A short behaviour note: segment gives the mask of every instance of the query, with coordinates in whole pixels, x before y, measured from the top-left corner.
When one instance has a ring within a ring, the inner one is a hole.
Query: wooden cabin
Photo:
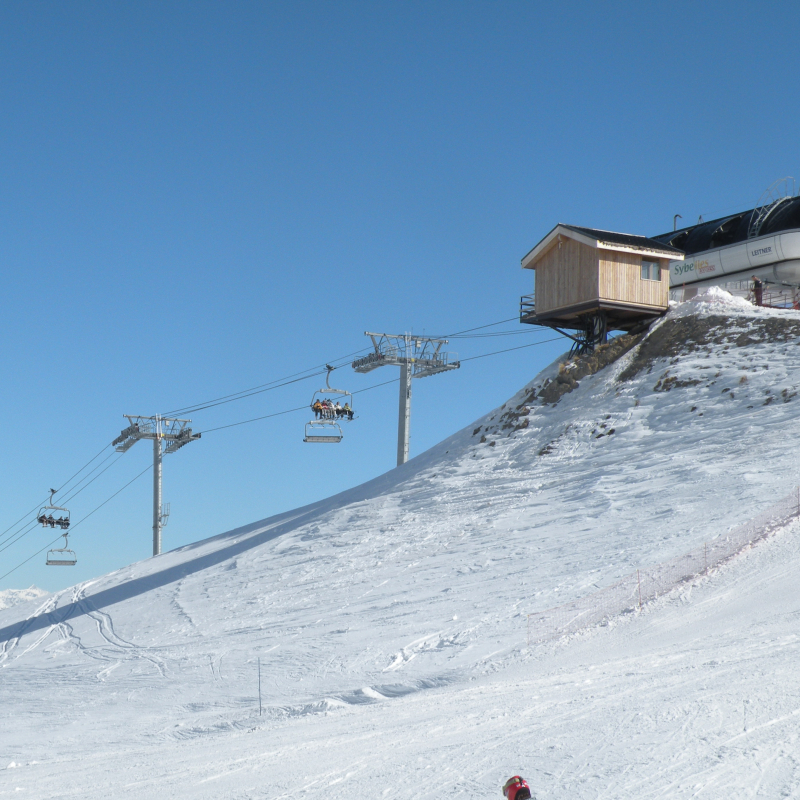
[[[668,309],[669,291],[669,261],[684,259],[682,251],[646,237],[559,224],[522,259],[522,268],[535,270],[535,294],[521,298],[521,322],[589,332],[593,327],[596,331],[595,340],[604,341],[606,330],[629,330],[642,323],[662,315]]]

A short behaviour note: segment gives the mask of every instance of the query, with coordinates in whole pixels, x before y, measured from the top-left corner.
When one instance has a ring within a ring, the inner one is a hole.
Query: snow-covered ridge
[[[0,609],[4,609],[16,605],[38,599],[48,594],[45,590],[40,589],[36,586],[32,586],[27,589],[15,590],[14,589],[0,590]]]
[[[73,741],[78,730],[85,753],[107,746],[108,736],[124,748],[215,740],[221,748],[231,735],[262,725],[287,737],[294,722],[412,698],[419,693],[461,692],[470,682],[500,675],[524,659],[527,614],[565,603],[612,583],[644,564],[660,563],[726,531],[787,494],[796,482],[793,451],[785,444],[795,422],[800,370],[800,314],[740,307],[714,295],[677,307],[640,339],[596,371],[583,373],[581,364],[554,363],[505,404],[402,467],[327,500],[144,561],[56,595],[0,612],[0,701],[16,720],[9,760],[21,763],[54,758],[36,734],[36,720],[51,712],[53,692],[67,709],[92,707],[81,724],[69,712],[50,718],[51,742]],[[256,659],[262,659],[264,721],[253,721]],[[551,402],[546,389],[560,378],[567,389]],[[296,793],[287,777],[285,792],[237,795],[275,797]],[[342,798],[360,795],[350,782],[337,795]],[[46,675],[46,691],[31,691],[41,678]],[[107,721],[122,713],[124,730]]]

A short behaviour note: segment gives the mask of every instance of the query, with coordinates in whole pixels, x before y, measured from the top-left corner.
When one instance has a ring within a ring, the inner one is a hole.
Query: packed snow
[[[791,525],[711,573],[632,613],[560,640],[528,645],[526,616],[605,587],[639,567],[669,559],[742,523],[794,489],[798,481],[791,441],[800,386],[800,313],[755,308],[713,291],[672,309],[641,342],[595,374],[571,381],[571,366],[552,365],[500,408],[396,470],[340,495],[153,558],[67,590],[0,611],[0,696],[4,721],[0,744],[0,797],[70,798],[357,798],[499,797],[503,780],[520,772],[540,798],[771,797],[800,795],[800,760],[795,756],[800,692],[795,666],[800,646],[800,525]],[[547,386],[559,383],[573,387],[549,403]]]

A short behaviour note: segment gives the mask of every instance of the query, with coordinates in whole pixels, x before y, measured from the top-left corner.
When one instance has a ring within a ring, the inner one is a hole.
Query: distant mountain
[[[35,586],[32,586],[27,589],[16,590],[14,589],[0,590],[0,609],[10,608],[9,607],[45,596],[49,593]]]

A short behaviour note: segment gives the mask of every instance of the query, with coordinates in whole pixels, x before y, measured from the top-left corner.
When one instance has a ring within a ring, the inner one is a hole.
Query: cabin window
[[[641,279],[646,280],[661,281],[661,272],[659,262],[642,261],[641,268]]]

